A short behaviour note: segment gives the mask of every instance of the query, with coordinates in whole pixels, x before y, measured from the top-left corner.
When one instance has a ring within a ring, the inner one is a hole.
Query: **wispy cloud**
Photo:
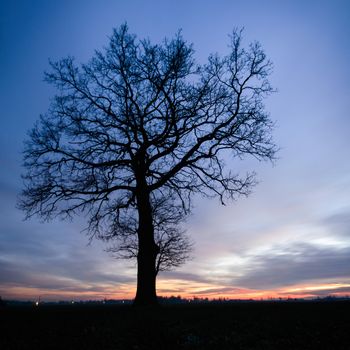
[[[291,246],[277,249],[271,249],[270,254],[268,251],[262,255],[252,256],[249,263],[242,276],[234,279],[233,283],[241,287],[259,289],[268,289],[297,284],[302,282],[326,279],[343,278],[350,278],[350,247],[341,248],[325,247],[304,243],[299,243]]]

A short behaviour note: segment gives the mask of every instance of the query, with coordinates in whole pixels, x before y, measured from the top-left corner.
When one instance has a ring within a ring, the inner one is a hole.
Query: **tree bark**
[[[137,273],[137,290],[134,305],[141,306],[148,306],[157,305],[156,284],[156,258],[159,252],[159,248],[154,239],[154,232],[151,203],[145,180],[141,180],[138,187],[137,196],[137,203],[139,216],[138,239]]]

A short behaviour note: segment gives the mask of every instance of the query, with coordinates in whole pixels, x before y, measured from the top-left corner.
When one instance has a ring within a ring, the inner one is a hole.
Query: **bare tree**
[[[79,66],[70,57],[51,64],[52,70],[46,74],[46,80],[57,87],[58,93],[48,110],[31,132],[24,151],[26,173],[24,177],[26,185],[19,204],[29,217],[36,214],[45,219],[50,219],[55,216],[70,217],[83,212],[89,216],[88,231],[91,237],[110,239],[123,236],[130,226],[136,228],[138,245],[137,258],[138,263],[136,304],[156,304],[156,260],[161,248],[155,243],[154,207],[165,198],[172,198],[180,215],[186,215],[191,209],[191,196],[196,193],[206,196],[217,196],[223,204],[226,199],[235,199],[239,194],[247,195],[254,182],[254,174],[239,175],[228,170],[223,161],[229,155],[238,159],[250,155],[262,160],[273,160],[276,148],[271,138],[272,123],[264,109],[263,100],[272,90],[268,80],[272,65],[257,42],[244,49],[241,44],[241,33],[235,30],[230,39],[229,54],[222,58],[212,54],[205,65],[195,63],[193,47],[185,42],[180,33],[171,40],[165,40],[157,46],[146,40],[138,41],[135,35],[129,34],[127,26],[123,25],[114,31],[108,47],[102,52],[97,52],[90,62]]]

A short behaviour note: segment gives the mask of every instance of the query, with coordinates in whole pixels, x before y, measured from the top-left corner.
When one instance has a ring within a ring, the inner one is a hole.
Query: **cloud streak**
[[[342,248],[322,247],[305,243],[300,243],[283,249],[273,249],[269,252],[263,255],[252,256],[250,260],[249,265],[245,270],[243,276],[234,279],[233,283],[242,287],[257,289],[268,289],[297,284],[303,282],[309,282],[317,280],[350,278],[350,247]]]

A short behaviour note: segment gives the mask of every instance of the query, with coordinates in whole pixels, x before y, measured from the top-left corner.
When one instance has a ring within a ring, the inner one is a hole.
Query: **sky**
[[[0,3],[0,276],[0,295],[5,299],[34,300],[40,296],[42,300],[134,298],[136,282],[136,267],[133,262],[116,260],[104,250],[108,247],[98,240],[90,243],[82,231],[87,219],[79,216],[71,222],[56,220],[44,224],[38,217],[24,222],[24,213],[16,209],[16,202],[23,185],[21,179],[23,142],[41,113],[46,113],[55,90],[43,81],[43,72],[49,69],[48,61],[74,55],[79,62],[87,62],[96,50],[106,46],[113,29],[127,22],[131,31],[141,38],[149,37],[153,42],[159,42],[165,37],[171,37],[181,28],[185,39],[193,43],[198,62],[204,62],[211,52],[227,53],[228,36],[235,27],[244,28],[245,43],[258,40],[274,64],[274,71],[270,81],[278,91],[267,99],[266,108],[277,125],[273,136],[280,149],[276,164],[261,163],[253,159],[246,161],[243,166],[256,171],[259,183],[251,195],[223,207],[218,200],[196,197],[194,209],[186,224],[187,232],[195,244],[192,260],[176,270],[160,274],[157,285],[159,295],[180,295],[184,297],[232,298],[311,297],[331,295],[350,295],[350,79],[350,3],[344,0],[269,1],[148,0],[50,1],[38,0],[24,1],[15,0]],[[242,166],[232,161],[232,169]]]

